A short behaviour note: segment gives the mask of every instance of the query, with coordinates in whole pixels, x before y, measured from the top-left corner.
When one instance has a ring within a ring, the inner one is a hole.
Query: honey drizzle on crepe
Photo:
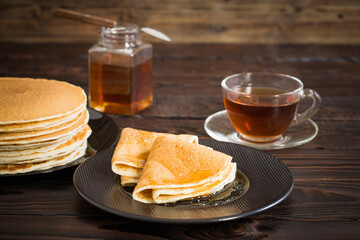
[[[139,181],[134,190],[133,197],[136,200],[147,203],[162,203],[173,202],[194,197],[208,195],[223,188],[228,183],[234,180],[236,172],[236,163],[231,162],[232,157],[204,146],[194,144],[171,138],[160,137],[155,141],[146,163]]]

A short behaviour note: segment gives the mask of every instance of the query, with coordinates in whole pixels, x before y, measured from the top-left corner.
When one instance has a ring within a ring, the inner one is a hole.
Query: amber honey
[[[89,49],[89,106],[102,112],[124,115],[133,115],[151,105],[153,100],[152,87],[152,44],[143,43],[138,25],[130,23],[122,23],[113,28],[101,27],[99,34],[99,42]]]
[[[225,185],[223,189],[206,196],[196,197],[194,198],[181,200],[173,203],[166,203],[162,206],[171,207],[180,207],[185,206],[189,207],[191,206],[195,207],[199,207],[224,204],[234,201],[244,195],[248,191],[250,184],[248,177],[241,171],[237,170],[236,175],[234,181]],[[121,186],[122,192],[132,198],[132,194],[135,187],[127,187]],[[120,181],[119,184],[120,186]]]
[[[151,58],[146,61],[133,66],[127,66],[111,65],[90,61],[89,65],[90,73],[90,106],[97,110],[104,112],[127,115],[132,115],[144,109],[152,104],[153,97],[152,92],[152,60]]]

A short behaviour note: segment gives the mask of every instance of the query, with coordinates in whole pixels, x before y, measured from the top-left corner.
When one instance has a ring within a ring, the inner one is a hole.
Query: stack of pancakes
[[[79,87],[61,81],[41,79],[19,78],[0,78],[0,174],[11,174],[24,173],[39,170],[43,170],[69,163],[77,159],[85,154],[87,146],[87,138],[91,135],[91,130],[87,123],[89,119],[89,114],[86,108],[86,96],[83,90]]]

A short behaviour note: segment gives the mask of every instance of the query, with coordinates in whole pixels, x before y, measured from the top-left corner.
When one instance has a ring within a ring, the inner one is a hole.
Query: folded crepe
[[[120,139],[114,153],[111,163],[112,171],[117,174],[121,175],[121,184],[124,186],[129,186],[134,185],[137,183],[150,151],[153,144],[158,137],[164,137],[175,138],[180,139],[184,141],[194,143],[198,143],[198,137],[194,135],[190,135],[184,134],[177,135],[165,133],[161,133],[139,130],[131,128],[124,128],[121,133]]]
[[[121,185],[125,187],[132,187],[136,185],[138,183],[139,179],[138,177],[131,177],[125,176],[121,176]]]
[[[146,203],[157,203],[159,204],[173,202],[208,195],[222,189],[226,185],[234,180],[236,172],[236,163],[231,162],[232,157],[223,153],[213,150],[205,146],[195,144],[172,138],[158,137],[154,143],[143,170],[140,178],[133,192],[133,198],[138,201]]]

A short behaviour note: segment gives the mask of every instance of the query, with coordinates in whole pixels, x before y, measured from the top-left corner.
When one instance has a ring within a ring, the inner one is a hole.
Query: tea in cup
[[[292,76],[276,73],[239,73],[226,78],[221,82],[224,103],[227,113],[232,124],[243,140],[261,143],[274,142],[282,139],[282,136],[289,127],[300,123],[306,120],[315,114],[319,110],[321,99],[315,90],[307,89],[303,89],[303,83],[297,78]],[[298,107],[301,100],[306,97],[313,99],[313,104],[308,109],[301,113],[297,113]]]

